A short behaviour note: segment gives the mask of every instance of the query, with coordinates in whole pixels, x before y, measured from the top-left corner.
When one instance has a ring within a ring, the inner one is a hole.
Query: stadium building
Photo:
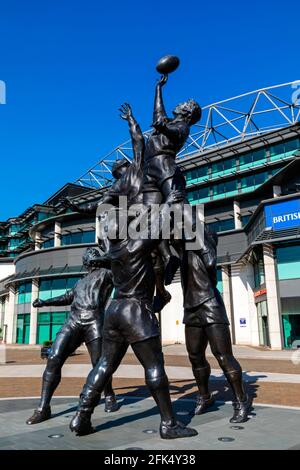
[[[185,146],[178,156],[178,163],[186,175],[188,198],[191,204],[204,203],[205,222],[219,234],[218,253],[218,287],[223,296],[231,326],[233,343],[267,347],[273,349],[296,348],[300,343],[300,104],[294,98],[295,88],[300,82],[292,82],[244,94],[204,107],[201,123],[195,126]],[[3,340],[8,343],[38,344],[54,338],[69,312],[69,307],[52,307],[34,308],[31,301],[38,297],[45,299],[62,294],[84,274],[81,259],[85,247],[95,245],[97,216],[84,216],[63,208],[60,199],[68,194],[77,203],[95,200],[105,191],[112,181],[111,168],[114,161],[121,157],[131,158],[130,142],[126,142],[102,159],[75,183],[67,184],[43,204],[36,204],[20,216],[0,223],[0,324]],[[184,342],[182,296],[179,276],[169,288],[173,298],[160,315],[162,339],[164,343]]]

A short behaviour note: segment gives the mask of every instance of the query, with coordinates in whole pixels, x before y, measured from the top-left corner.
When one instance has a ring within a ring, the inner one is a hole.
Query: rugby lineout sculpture
[[[102,355],[89,375],[81,393],[78,409],[69,427],[79,436],[93,432],[91,417],[95,407],[130,345],[145,371],[146,383],[159,409],[161,418],[160,435],[162,439],[171,439],[196,436],[197,431],[184,425],[177,420],[172,407],[167,376],[165,370],[159,328],[155,313],[163,308],[171,297],[164,287],[171,283],[176,271],[180,268],[184,305],[184,318],[187,349],[199,391],[195,414],[201,414],[215,402],[208,388],[210,367],[204,355],[208,342],[234,393],[232,423],[245,422],[251,405],[244,388],[241,367],[233,355],[228,319],[222,298],[217,289],[217,236],[204,227],[201,233],[201,244],[192,250],[189,245],[198,237],[196,220],[186,197],[186,183],[184,175],[176,162],[176,155],[180,151],[189,135],[191,126],[201,119],[201,108],[195,100],[191,99],[175,106],[172,118],[167,115],[164,105],[162,91],[168,80],[168,76],[178,68],[180,62],[177,56],[169,55],[161,58],[155,67],[162,76],[156,83],[152,126],[153,130],[145,139],[129,105],[125,103],[120,109],[122,119],[128,122],[132,141],[134,157],[131,164],[126,159],[115,163],[112,175],[117,179],[100,200],[95,203],[78,206],[69,199],[64,200],[67,206],[78,212],[95,212],[109,203],[111,208],[101,222],[99,243],[104,255],[97,258],[97,267],[111,273],[115,293],[105,312],[102,334]],[[151,221],[150,227],[136,238],[130,237],[122,225],[126,219],[127,228],[142,215],[148,217],[154,204],[161,204],[157,219]],[[170,215],[170,209],[180,209],[184,221],[193,231],[183,230],[183,237],[179,240],[174,237],[175,217]],[[167,222],[171,224],[172,229],[168,238],[163,239],[164,226]],[[142,204],[140,211],[128,211],[134,202]],[[127,209],[119,203],[120,196],[127,196]],[[159,234],[158,239],[152,236],[152,228]],[[126,211],[127,218],[119,217]]]

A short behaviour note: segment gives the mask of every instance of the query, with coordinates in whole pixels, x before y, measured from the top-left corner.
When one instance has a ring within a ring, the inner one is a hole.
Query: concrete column
[[[277,185],[273,185],[273,197],[275,198],[281,196],[281,186]]]
[[[40,250],[41,248],[41,241],[42,243],[40,232],[36,232],[35,235],[35,240],[34,238],[35,246],[35,251]]]
[[[239,264],[231,265],[231,275],[232,297],[232,307],[234,318],[235,344],[240,344],[251,345],[251,331],[250,318],[249,305],[248,282],[248,271],[246,266],[241,263]]]
[[[230,322],[230,328],[232,340],[233,343],[235,343],[234,319],[233,315],[233,311],[231,303],[231,287],[230,283],[231,283],[229,271],[229,268],[225,266],[221,266],[222,278],[222,286],[223,290],[222,295],[226,310],[228,318]]]
[[[279,303],[279,291],[277,285],[277,280],[276,267],[273,250],[272,246],[268,245],[263,245],[263,255],[265,275],[265,279],[267,294],[268,320],[271,349],[282,349],[283,345],[282,343],[280,310]]]
[[[38,280],[34,279],[32,281],[32,294],[31,298],[32,298],[30,314],[30,327],[29,340],[29,344],[36,344],[37,330],[37,328],[38,310],[32,306],[32,302],[37,298],[38,298],[39,285]]]
[[[3,328],[5,312],[6,301],[6,297],[4,296],[0,298],[0,328]]]
[[[61,223],[57,222],[55,222],[54,237],[54,246],[56,247],[60,247],[61,245]]]
[[[235,229],[239,229],[242,228],[242,223],[240,213],[240,205],[239,201],[236,201],[236,199],[233,203],[234,214],[235,228]]]
[[[16,298],[16,293],[14,288],[10,286],[9,291],[9,299],[5,313],[5,323],[7,326],[6,336],[6,340],[7,344],[11,344],[16,342],[16,318],[17,316],[15,312],[16,312],[16,308],[15,304]]]
[[[259,346],[258,320],[256,304],[255,305],[254,292],[255,285],[254,278],[254,269],[252,264],[248,263],[247,266],[247,280],[248,300],[249,318],[251,333],[251,345],[255,346]]]
[[[171,301],[166,305],[161,314],[161,326],[162,344],[171,344],[178,343],[185,344],[185,330],[183,322],[182,324],[183,316],[183,299],[181,283],[179,282],[170,284],[167,288],[170,293],[172,297]]]

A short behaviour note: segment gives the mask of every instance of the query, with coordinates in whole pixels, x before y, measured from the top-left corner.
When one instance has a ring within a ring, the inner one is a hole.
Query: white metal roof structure
[[[194,125],[190,134],[182,150],[178,153],[177,158],[181,160],[191,156],[195,156],[215,148],[219,148],[260,135],[292,125],[300,121],[300,80],[268,87],[246,93],[202,107],[202,117],[200,123]],[[118,159],[126,157],[130,161],[132,157],[131,139],[113,149],[109,154],[104,156],[92,167],[75,182],[78,184],[95,189],[109,185],[113,178],[111,171],[113,163]],[[151,129],[143,133],[146,139]]]

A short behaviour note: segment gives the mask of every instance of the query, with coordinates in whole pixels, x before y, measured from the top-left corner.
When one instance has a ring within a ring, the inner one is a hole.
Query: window
[[[31,282],[27,282],[19,285],[18,288],[17,302],[18,304],[29,303],[31,302],[31,294],[32,286]]]
[[[209,197],[210,190],[209,187],[205,187],[193,191],[189,191],[187,194],[188,201],[191,203],[195,201],[200,201],[205,199],[209,199],[210,195]]]
[[[244,227],[248,222],[251,216],[251,214],[249,215],[245,215],[241,216],[242,227]]]
[[[57,278],[46,280],[47,279],[41,280],[39,290],[39,298],[43,300],[51,299],[51,298],[65,294],[66,291],[74,287],[77,281],[81,279],[81,277],[67,277],[69,278],[63,277],[65,278]]]
[[[212,164],[212,173],[220,172],[223,171],[223,161],[219,161],[217,162]]]
[[[77,244],[90,243],[94,243],[95,241],[95,230],[90,230],[92,231],[81,231],[70,233],[69,233],[62,235],[61,240],[61,244],[64,245]]]
[[[67,279],[65,278],[58,278],[52,280],[52,287],[51,285],[52,291],[52,297],[56,297],[65,294],[65,293],[67,289]]]
[[[260,287],[261,285],[265,283],[265,276],[263,259],[261,258],[257,260],[257,261],[254,265],[254,283],[256,288]]]
[[[242,190],[244,188],[253,187],[255,183],[254,179],[254,175],[251,175],[241,178],[241,186]]]
[[[50,217],[51,217],[52,214],[43,212],[39,212],[38,215],[38,222],[42,221]]]
[[[222,268],[218,268],[217,271],[217,288],[222,295],[223,290],[222,277]]]
[[[218,161],[212,164],[212,177],[215,177],[219,175],[222,175],[230,173],[235,167],[236,165],[236,159],[234,158],[228,158],[230,159],[226,159]]]
[[[18,232],[19,232],[19,231],[21,228],[21,224],[12,224],[10,227],[10,234],[12,235]]]
[[[280,154],[284,154],[285,150],[285,147],[283,142],[278,144],[277,144],[270,147],[270,155],[272,156]]]
[[[236,159],[234,158],[230,158],[232,159],[228,159],[224,160],[223,165],[224,163],[224,170],[227,170],[232,169],[236,167]]]
[[[199,179],[207,177],[208,173],[208,165],[202,165],[197,168],[185,172],[185,175],[187,182],[191,182],[190,181]]]
[[[224,192],[224,183],[219,183],[221,184],[217,184],[213,186],[213,195],[223,194]]]
[[[261,172],[256,174],[255,175],[255,185],[259,185],[264,183],[268,178],[268,172]]]
[[[276,251],[277,262],[278,276],[279,280],[290,279],[295,279],[300,277],[300,245],[296,246],[288,246],[277,248]]]
[[[263,160],[266,158],[266,153],[265,149],[259,149],[261,150],[257,150],[252,153],[252,159],[253,163]]]
[[[232,181],[227,181],[224,185],[225,193],[232,192],[230,191],[235,191],[237,188],[237,180],[230,180]]]
[[[16,339],[17,344],[27,344],[29,343],[30,323],[30,315],[31,314],[28,313],[24,314],[18,314],[17,317]]]
[[[81,278],[82,277],[71,277],[67,279],[67,290],[72,289],[75,285]]]
[[[69,312],[42,312],[38,314],[37,337],[37,344],[41,344],[45,341],[51,340],[54,341],[57,333],[63,325],[69,314]]]
[[[95,231],[87,231],[82,233],[82,243],[94,243],[95,241]]]
[[[39,288],[39,298],[42,300],[46,300],[52,297],[51,288],[51,280],[41,280]]]
[[[300,147],[299,137],[295,139],[289,140],[285,142],[285,152],[289,152],[294,150],[298,150]]]
[[[247,165],[252,163],[252,153],[246,153],[248,154],[241,155],[240,158],[240,166],[243,165]]]
[[[44,249],[54,247],[54,238],[47,240],[46,241],[42,243],[42,248]]]
[[[218,232],[226,231],[227,230],[231,230],[235,229],[234,219],[233,218],[229,218],[231,219],[222,220],[210,223],[207,224],[208,228],[213,231]]]

